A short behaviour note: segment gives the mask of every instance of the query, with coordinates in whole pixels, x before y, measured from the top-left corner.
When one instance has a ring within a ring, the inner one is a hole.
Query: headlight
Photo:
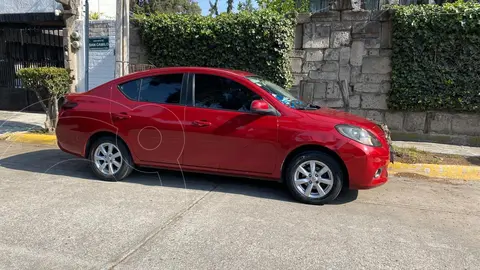
[[[346,137],[356,141],[363,144],[371,146],[375,146],[377,147],[381,146],[381,142],[376,138],[376,136],[364,129],[359,127],[348,125],[337,125],[336,128],[339,133]]]

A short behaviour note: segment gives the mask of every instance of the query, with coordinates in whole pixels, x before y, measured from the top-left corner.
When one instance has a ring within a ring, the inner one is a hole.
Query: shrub
[[[295,22],[293,16],[287,17],[270,10],[262,10],[253,12],[241,12],[237,14],[223,13],[214,18],[195,15],[165,14],[156,14],[151,16],[137,15],[136,20],[140,28],[141,39],[146,48],[150,61],[158,67],[173,66],[200,66],[228,68],[248,71],[265,77],[288,88],[293,81],[291,71],[289,54],[293,47],[294,30]]]
[[[25,68],[21,69],[17,72],[17,76],[20,78],[24,88],[34,91],[40,103],[46,114],[45,128],[51,132],[55,129],[58,119],[58,100],[62,97],[69,91],[69,87],[72,81],[69,70],[63,68],[51,67],[41,67],[37,68]]]
[[[422,5],[394,6],[393,23],[392,89],[388,101],[389,108],[401,110],[442,110],[480,112],[480,4],[470,2],[466,3],[457,2],[442,5]]]

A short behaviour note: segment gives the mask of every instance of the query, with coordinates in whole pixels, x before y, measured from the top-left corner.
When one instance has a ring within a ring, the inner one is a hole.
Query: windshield
[[[283,103],[288,106],[295,109],[299,109],[304,108],[308,106],[308,104],[296,98],[288,91],[281,87],[269,81],[258,76],[247,76],[246,78],[259,86]]]

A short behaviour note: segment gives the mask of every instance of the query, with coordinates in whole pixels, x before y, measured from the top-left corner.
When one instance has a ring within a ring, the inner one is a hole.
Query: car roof
[[[211,72],[219,74],[227,74],[240,76],[245,77],[243,76],[248,76],[255,75],[255,74],[245,71],[231,69],[223,68],[202,67],[190,66],[186,66],[184,67],[171,67],[155,68],[143,71],[135,72],[136,73],[131,73],[126,76],[133,75],[148,75],[152,73],[155,73],[159,71],[168,73],[171,72]]]

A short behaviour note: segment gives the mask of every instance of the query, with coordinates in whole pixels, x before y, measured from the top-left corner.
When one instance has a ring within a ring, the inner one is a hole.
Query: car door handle
[[[115,120],[122,120],[129,119],[132,117],[125,112],[120,112],[122,113],[113,113],[112,115],[112,119]]]
[[[199,127],[201,127],[210,126],[211,124],[211,123],[205,120],[196,120],[192,122],[192,125]]]

